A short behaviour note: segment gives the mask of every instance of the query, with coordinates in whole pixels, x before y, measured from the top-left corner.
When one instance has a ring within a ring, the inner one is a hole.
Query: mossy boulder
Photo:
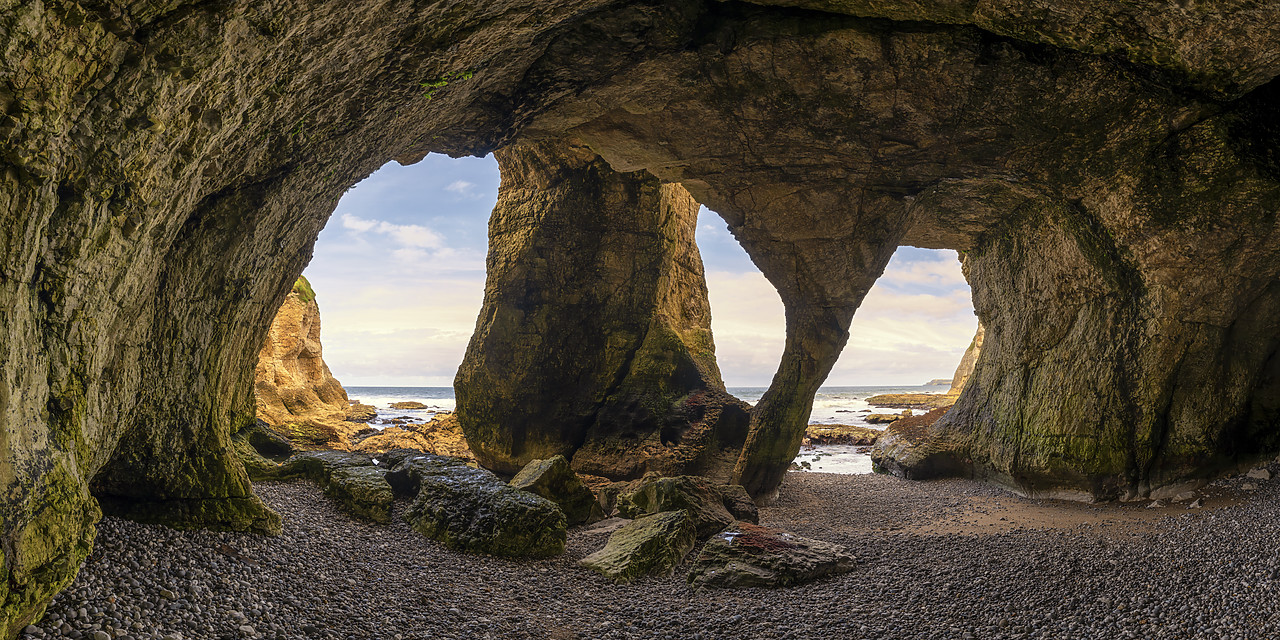
[[[620,495],[617,502],[618,513],[624,517],[638,518],[644,515],[676,510],[687,510],[692,519],[699,538],[710,536],[731,524],[737,519],[725,504],[728,500],[743,517],[751,518],[755,515],[741,500],[746,491],[722,490],[705,478],[694,476],[678,476],[667,478],[650,478],[643,480],[630,492]]]
[[[429,467],[424,472],[405,474],[418,485],[417,496],[403,517],[415,530],[454,549],[508,557],[547,557],[561,554],[565,548],[567,523],[564,513],[555,503],[536,495],[510,487],[491,472],[462,465],[453,466],[423,465],[421,461],[410,459],[400,466]]]
[[[440,475],[448,475],[457,471],[470,468],[464,460],[431,454],[408,449],[400,449],[377,455],[379,463],[391,467],[386,477],[394,492],[402,496],[415,497],[418,493],[424,478]]]
[[[582,559],[579,564],[619,583],[626,583],[644,575],[669,575],[696,544],[696,530],[687,510],[676,510],[649,515],[635,520],[612,533],[605,547]]]
[[[332,470],[328,483],[325,487],[325,494],[336,501],[347,511],[357,517],[381,523],[390,523],[393,495],[392,490],[385,478],[386,471],[372,466],[342,467]]]
[[[357,467],[374,467],[372,457],[368,454],[326,450],[305,452],[294,455],[281,464],[274,479],[284,479],[304,477],[314,481],[322,486],[327,486],[334,471],[344,468]]]
[[[263,421],[259,420],[254,424],[243,430],[237,435],[243,435],[249,444],[260,454],[267,457],[282,457],[291,455],[296,452],[291,442],[285,437],[278,433]]]
[[[558,455],[548,459],[537,459],[530,462],[509,482],[509,486],[535,494],[554,502],[563,510],[570,525],[593,522],[603,519],[605,515],[594,493],[587,487],[573,470],[565,458]]]
[[[799,536],[783,531],[743,522],[738,522],[710,538],[695,561],[688,578],[690,584],[696,588],[782,587],[800,584],[825,576],[846,573],[855,567],[857,559],[842,546]]]

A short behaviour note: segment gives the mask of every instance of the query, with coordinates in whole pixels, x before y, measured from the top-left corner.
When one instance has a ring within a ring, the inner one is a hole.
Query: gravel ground
[[[689,640],[776,638],[1275,638],[1280,630],[1280,480],[1261,482],[1250,492],[1239,477],[1209,487],[1204,509],[1188,509],[1185,503],[1154,510],[1140,505],[1083,505],[1026,500],[985,485],[957,480],[917,483],[881,475],[788,474],[778,505],[761,511],[761,522],[852,547],[861,563],[851,574],[791,589],[692,593],[684,583],[685,566],[672,577],[617,587],[574,563],[604,544],[606,535],[575,529],[563,557],[540,561],[514,561],[452,552],[408,529],[397,516],[389,526],[356,522],[335,509],[311,483],[260,483],[258,493],[283,516],[284,534],[278,537],[173,530],[104,518],[95,550],[72,587],[53,601],[44,620],[21,636],[198,640],[225,638],[464,639],[606,639],[653,638]]]

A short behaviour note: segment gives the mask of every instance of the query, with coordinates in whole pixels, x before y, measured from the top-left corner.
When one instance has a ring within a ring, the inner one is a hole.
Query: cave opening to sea
[[[890,423],[882,421],[909,411],[919,415],[928,408],[879,407],[866,402],[872,396],[912,394],[953,395],[952,377],[974,340],[978,322],[957,251],[901,246],[852,319],[849,341],[822,387],[816,393],[809,419],[812,434],[793,463],[792,470],[834,473],[871,473],[872,467],[866,436],[837,428],[824,430],[816,425],[836,425],[881,431]],[[700,210],[697,240],[705,267],[719,367],[729,392],[754,405],[768,388],[785,344],[785,313],[779,295],[716,214],[704,207]]]
[[[313,258],[304,273],[316,293],[323,318],[324,360],[352,399],[377,410],[371,425],[376,430],[429,419],[456,408],[453,383],[483,304],[489,217],[498,199],[499,167],[493,156],[454,158],[434,153],[407,167],[392,161],[347,191],[317,240]],[[873,414],[900,414],[902,409],[875,409],[865,399],[876,394],[947,393],[951,376],[973,338],[976,324],[970,293],[956,251],[901,246],[855,315],[848,343],[814,402],[809,424],[884,429],[886,423],[866,420]],[[716,213],[702,206],[697,213],[696,241],[704,267],[718,367],[729,393],[749,403],[756,404],[769,386],[785,347],[785,313],[779,295]],[[866,446],[844,437],[832,442],[820,438],[802,448],[794,470],[865,474],[872,469]]]

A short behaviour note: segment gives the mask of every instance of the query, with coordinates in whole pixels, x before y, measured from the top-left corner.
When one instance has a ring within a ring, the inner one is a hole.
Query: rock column
[[[698,205],[680,185],[665,185],[644,172],[617,173],[588,149],[561,141],[514,144],[496,153],[503,174],[499,200],[491,219],[486,294],[475,332],[455,382],[459,420],[478,461],[499,472],[513,473],[532,459],[564,454],[578,471],[619,479],[637,477],[650,470],[672,473],[726,473],[746,429],[745,407],[726,395],[715,360],[702,264],[694,242]]]

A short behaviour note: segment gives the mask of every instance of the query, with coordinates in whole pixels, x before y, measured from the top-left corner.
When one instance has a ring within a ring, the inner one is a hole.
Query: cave
[[[240,2],[25,3],[2,11],[0,274],[0,413],[5,425],[2,616],[11,637],[76,575],[102,511],[171,526],[270,532],[280,527],[229,450],[231,434],[253,422],[252,365],[271,317],[308,261],[316,237],[344,190],[392,159],[411,164],[432,151],[457,156],[502,153],[531,186],[559,172],[595,172],[560,197],[639,198],[655,209],[705,205],[718,212],[781,296],[787,316],[787,343],[771,389],[745,419],[716,437],[742,442],[728,475],[764,502],[774,493],[802,438],[810,402],[847,341],[852,315],[899,245],[960,250],[988,341],[969,385],[947,416],[893,453],[904,475],[956,473],[986,478],[1034,495],[1129,499],[1158,495],[1275,454],[1280,447],[1280,169],[1277,159],[1280,60],[1265,45],[1280,19],[1276,8],[1244,2],[1192,9],[1159,3],[1058,2],[1053,8],[816,0],[493,3]],[[686,391],[715,388],[693,324],[667,324],[687,356],[660,377]],[[568,432],[520,439],[551,450],[582,436]],[[502,372],[463,364],[462,379]],[[500,445],[514,432],[485,434],[469,431]],[[610,241],[608,218],[592,220]]]

